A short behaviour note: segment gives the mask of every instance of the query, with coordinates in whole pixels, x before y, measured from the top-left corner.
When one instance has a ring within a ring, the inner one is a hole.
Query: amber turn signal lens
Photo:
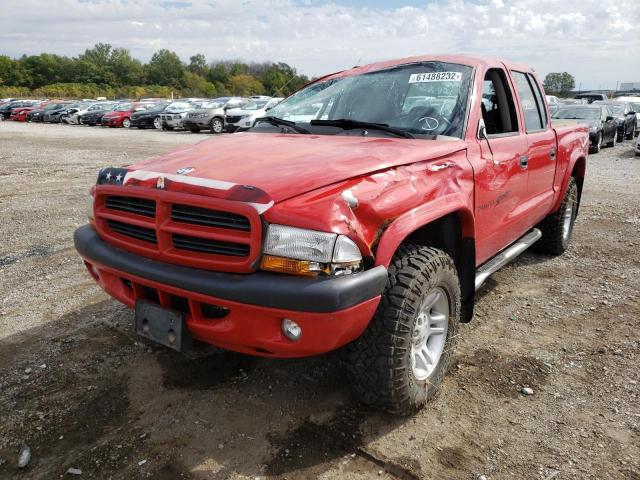
[[[261,269],[263,270],[291,274],[313,276],[323,271],[321,265],[315,262],[304,261],[268,255],[264,255],[261,262]]]

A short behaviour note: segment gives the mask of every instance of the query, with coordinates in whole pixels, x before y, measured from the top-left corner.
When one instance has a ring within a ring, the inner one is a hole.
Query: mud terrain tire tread
[[[455,265],[450,256],[436,248],[407,244],[398,249],[389,267],[387,284],[376,312],[364,333],[346,348],[346,368],[352,378],[355,392],[359,399],[370,406],[400,415],[409,415],[416,412],[434,395],[447,369],[455,346],[459,323],[461,298],[459,281]],[[426,381],[418,381],[413,374],[410,360],[413,327],[423,296],[435,286],[443,287],[449,297],[450,315],[445,346],[437,367]]]
[[[563,201],[559,209],[546,217],[537,226],[542,232],[542,237],[531,247],[537,252],[554,255],[560,255],[567,249],[571,239],[570,235],[565,244],[563,237],[563,222],[569,197],[573,194],[577,207],[578,197],[578,190],[575,178],[571,177],[568,184]],[[571,223],[575,222],[575,213]]]

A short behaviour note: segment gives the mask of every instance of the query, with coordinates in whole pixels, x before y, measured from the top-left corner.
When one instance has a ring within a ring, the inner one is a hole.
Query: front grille
[[[229,256],[244,257],[248,256],[250,251],[250,246],[246,244],[235,243],[210,239],[177,234],[173,234],[172,237],[174,248],[203,253]]]
[[[262,224],[259,213],[251,206],[243,202],[153,188],[106,185],[96,186],[94,206],[95,220],[97,231],[114,245],[125,250],[160,261],[195,268],[238,273],[247,273],[255,270],[262,243]]]
[[[204,226],[230,229],[246,231],[250,231],[250,223],[248,218],[242,215],[199,207],[179,204],[174,204],[172,207],[171,217],[173,221],[178,222]]]
[[[155,217],[156,209],[156,202],[153,200],[143,198],[122,196],[108,196],[105,201],[105,206],[110,209],[122,211],[139,215],[150,217]]]
[[[157,238],[155,230],[130,224],[114,220],[108,219],[107,222],[108,227],[114,232],[126,236],[154,244],[157,244]]]
[[[227,115],[226,120],[228,123],[236,123],[240,121],[242,117],[240,116],[228,116]]]

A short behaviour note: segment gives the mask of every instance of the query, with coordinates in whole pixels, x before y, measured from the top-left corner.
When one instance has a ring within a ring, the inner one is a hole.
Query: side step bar
[[[543,235],[539,229],[534,228],[510,246],[482,265],[476,270],[475,283],[475,289],[478,290],[491,274],[492,274],[510,262],[526,250],[538,240]]]

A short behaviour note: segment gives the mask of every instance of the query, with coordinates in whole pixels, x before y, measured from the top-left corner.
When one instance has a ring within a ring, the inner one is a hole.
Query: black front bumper
[[[387,281],[387,269],[382,265],[360,273],[336,277],[300,277],[259,271],[249,274],[235,274],[202,270],[160,262],[133,254],[117,248],[103,241],[89,224],[77,229],[74,234],[74,241],[77,251],[86,259],[99,265],[145,279],[182,289],[226,300],[265,307],[308,312],[328,313],[345,309],[357,305],[382,293]]]

